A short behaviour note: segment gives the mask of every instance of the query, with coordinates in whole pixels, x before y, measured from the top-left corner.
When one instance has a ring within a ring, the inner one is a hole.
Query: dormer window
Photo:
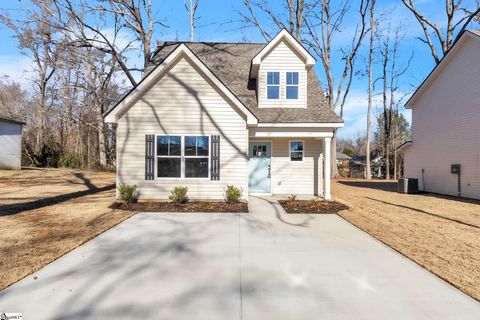
[[[278,100],[280,96],[280,73],[278,72],[268,72],[267,75],[267,99],[276,99]],[[297,78],[298,80],[298,75]]]
[[[298,99],[299,93],[299,73],[297,72],[287,72],[286,75],[286,99]]]

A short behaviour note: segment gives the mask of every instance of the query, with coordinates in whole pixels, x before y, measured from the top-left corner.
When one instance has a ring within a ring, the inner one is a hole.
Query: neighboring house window
[[[304,153],[304,142],[302,141],[290,141],[290,161],[303,161]]]
[[[278,72],[267,72],[267,99],[279,99],[280,95],[280,73]]]
[[[175,136],[157,136],[156,154],[157,156],[157,178],[209,178],[209,136]]]
[[[299,83],[299,73],[297,72],[287,72],[286,75],[286,98],[289,99],[298,99]]]

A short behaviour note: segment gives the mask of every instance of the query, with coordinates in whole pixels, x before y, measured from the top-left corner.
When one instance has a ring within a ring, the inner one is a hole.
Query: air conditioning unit
[[[418,193],[418,179],[414,178],[402,178],[398,180],[398,189],[397,189],[399,193],[408,194],[413,194]]]

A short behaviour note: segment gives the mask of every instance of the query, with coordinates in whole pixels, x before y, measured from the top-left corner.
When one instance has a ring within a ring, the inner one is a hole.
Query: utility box
[[[459,164],[452,164],[451,167],[451,173],[454,174],[460,174],[461,172],[461,165]]]
[[[414,178],[402,178],[398,180],[398,187],[397,191],[400,193],[407,194],[413,194],[418,193],[418,179]]]

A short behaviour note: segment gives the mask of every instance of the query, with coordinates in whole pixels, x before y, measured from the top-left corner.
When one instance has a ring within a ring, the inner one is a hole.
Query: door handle
[[[268,178],[271,178],[271,166],[269,163],[268,168]]]

